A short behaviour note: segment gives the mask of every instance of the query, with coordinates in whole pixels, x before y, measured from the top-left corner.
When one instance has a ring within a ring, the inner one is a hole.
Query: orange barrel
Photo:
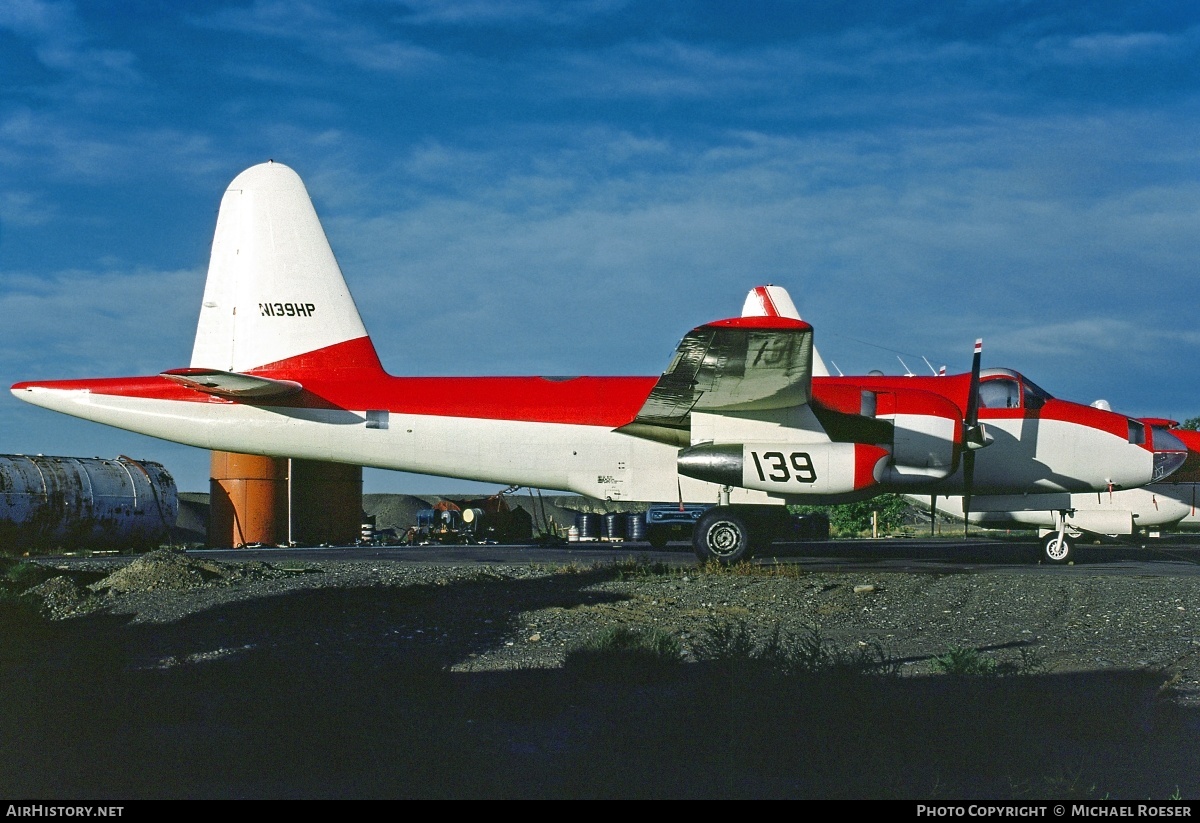
[[[364,513],[362,507],[362,466],[317,461],[293,459],[291,486],[292,540],[299,545],[352,545],[361,537]]]
[[[210,508],[207,543],[211,547],[237,547],[250,543],[279,545],[287,542],[287,478],[288,460],[283,458],[214,451],[211,456],[210,483]]]

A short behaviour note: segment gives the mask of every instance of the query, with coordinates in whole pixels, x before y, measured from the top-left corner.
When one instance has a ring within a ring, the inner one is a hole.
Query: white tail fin
[[[291,168],[279,163],[269,162],[246,169],[231,182],[221,201],[191,364],[193,368],[243,372],[368,336],[303,182]]]
[[[771,285],[754,287],[748,294],[743,306],[742,317],[759,316],[776,316],[802,320],[788,292],[782,287]],[[814,346],[813,351],[813,375],[822,377],[830,376],[830,372]]]

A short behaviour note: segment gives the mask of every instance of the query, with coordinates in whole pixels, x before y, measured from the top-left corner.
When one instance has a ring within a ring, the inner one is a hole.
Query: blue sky
[[[1016,368],[1059,397],[1088,402],[1102,397],[1124,413],[1188,418],[1200,415],[1200,290],[1200,5],[1180,2],[751,3],[490,0],[390,2],[7,2],[0,4],[0,367],[5,387],[20,380],[152,374],[188,364],[219,198],[237,172],[270,158],[288,164],[304,179],[386,368],[394,374],[658,374],[690,327],[738,313],[747,289],[764,282],[786,286],[814,330],[821,353],[843,371],[929,372],[923,360],[966,371],[975,337],[985,338],[984,365]],[[173,472],[182,491],[207,491],[209,454],[26,406],[6,392],[0,399],[0,452],[157,459]],[[454,492],[491,487],[368,470],[365,491]]]

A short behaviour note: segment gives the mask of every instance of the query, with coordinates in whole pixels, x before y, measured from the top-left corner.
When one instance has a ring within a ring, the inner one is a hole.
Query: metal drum
[[[631,512],[626,514],[626,539],[630,541],[637,541],[641,542],[646,540],[646,521],[644,513],[636,512]]]
[[[578,530],[580,541],[594,541],[599,540],[602,521],[601,514],[592,513],[578,512],[576,515],[576,526]]]
[[[625,513],[611,512],[603,515],[602,524],[602,540],[609,541],[621,541],[625,539],[626,533],[626,518]]]

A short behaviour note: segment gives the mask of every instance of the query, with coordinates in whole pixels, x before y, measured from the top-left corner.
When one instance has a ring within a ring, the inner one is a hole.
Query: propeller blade
[[[975,460],[975,449],[983,444],[982,433],[978,420],[980,375],[981,368],[982,338],[975,341],[970,384],[964,423],[963,480],[963,500],[964,536],[969,530],[970,503],[973,491]]]
[[[977,339],[975,343],[970,383],[965,420],[966,425],[971,428],[975,428],[978,424],[979,390],[981,365],[982,339]]]

